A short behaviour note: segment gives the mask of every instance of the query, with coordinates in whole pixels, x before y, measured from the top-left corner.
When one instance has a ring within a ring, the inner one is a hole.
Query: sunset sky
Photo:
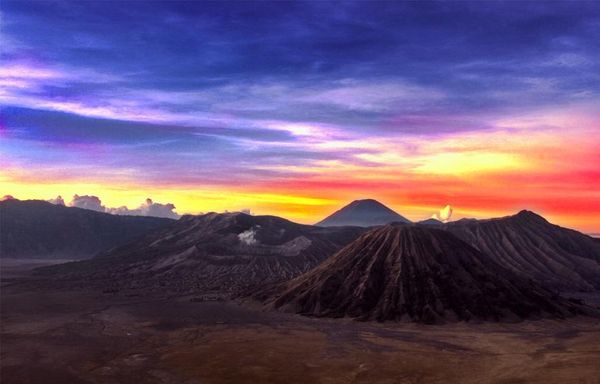
[[[538,212],[555,223],[588,232],[600,232],[600,3],[570,2],[491,3],[259,2],[32,2],[3,0],[0,7],[0,104],[0,195],[10,194],[20,199],[51,199],[60,194],[68,204],[74,194],[98,196],[106,207],[138,207],[149,197],[155,202],[174,204],[178,214],[247,209],[258,214],[273,214],[312,224],[353,199],[376,198],[413,221],[427,218],[449,203],[454,207],[454,218],[503,216],[525,208]]]

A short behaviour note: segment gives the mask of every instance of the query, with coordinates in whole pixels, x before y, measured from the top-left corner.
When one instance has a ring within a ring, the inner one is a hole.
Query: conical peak
[[[380,202],[376,200],[372,199],[362,199],[360,200],[355,200],[346,206],[345,208],[350,208],[350,207],[354,208],[373,209],[379,209],[388,211],[392,211],[391,209]]]
[[[323,226],[356,226],[367,227],[387,224],[393,222],[404,222],[406,223],[411,222],[383,204],[373,199],[363,199],[354,201],[340,209],[316,225]]]
[[[375,205],[384,206],[383,204],[378,201],[374,199],[358,199],[351,202],[350,205],[365,205],[370,204]]]

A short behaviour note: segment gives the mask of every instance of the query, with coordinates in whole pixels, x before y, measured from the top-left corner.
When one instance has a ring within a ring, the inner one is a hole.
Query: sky
[[[101,209],[147,211],[156,204],[178,214],[248,209],[257,214],[275,214],[301,223],[314,223],[353,199],[376,198],[412,220],[426,219],[450,203],[454,218],[505,216],[529,208],[558,224],[589,232],[600,231],[600,2],[245,2],[3,1],[0,6],[0,193],[23,199],[54,199],[59,195],[75,206],[83,197],[97,196]]]

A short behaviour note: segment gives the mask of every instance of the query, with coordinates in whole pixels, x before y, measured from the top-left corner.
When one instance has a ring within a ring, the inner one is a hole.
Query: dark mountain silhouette
[[[209,214],[199,216],[184,216],[170,227],[152,233],[138,240],[99,255],[91,260],[47,268],[41,272],[77,280],[101,282],[106,288],[116,290],[132,288],[169,292],[186,293],[215,291],[224,292],[234,292],[254,285],[290,279],[310,269],[356,238],[364,230],[358,227],[324,228],[298,224],[273,216],[253,216],[241,213]]]
[[[453,221],[450,223],[467,223],[476,222],[479,220],[474,218],[469,218],[465,217],[458,220]]]
[[[572,315],[581,310],[581,306],[557,297],[539,285],[520,277],[453,235],[442,230],[416,225],[393,224],[374,229],[363,235],[313,270],[277,287],[269,289],[255,296],[267,301],[269,306],[306,315],[334,317],[348,317],[366,320],[395,320],[431,323],[473,319],[497,321],[549,316],[563,317]]]
[[[367,199],[363,200],[356,200],[342,208],[315,225],[324,227],[339,226],[354,226],[367,227],[387,224],[394,222],[409,223],[410,221],[384,205],[377,201],[372,199]]]
[[[432,218],[428,218],[430,219],[423,220],[416,223],[416,224],[425,225],[442,225],[443,223],[442,221]]]
[[[524,210],[515,215],[496,219],[455,222],[445,224],[443,228],[493,258],[503,266],[557,291],[588,291],[600,288],[600,244],[595,239],[576,231],[551,224],[542,217],[532,212]]]
[[[120,216],[72,207],[61,206],[38,200],[27,200],[23,201],[13,199],[0,202],[0,258],[65,258],[80,259],[89,258],[97,253],[126,243],[152,230],[167,226],[175,220],[161,218],[134,216]]]

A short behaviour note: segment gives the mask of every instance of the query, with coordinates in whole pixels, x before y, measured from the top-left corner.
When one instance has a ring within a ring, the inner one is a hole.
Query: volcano
[[[382,225],[395,222],[406,223],[410,223],[410,221],[378,201],[371,199],[366,199],[362,200],[356,200],[342,208],[315,225],[324,227],[339,226],[351,226],[368,227]]]
[[[135,241],[100,254],[92,260],[43,268],[39,273],[86,284],[99,285],[110,291],[134,289],[147,293],[157,292],[178,294],[211,292],[232,293],[256,285],[290,279],[309,270],[359,236],[365,230],[355,227],[323,228],[299,224],[274,216],[254,216],[239,213],[211,213],[197,216],[187,215],[163,230],[153,232]]]
[[[600,243],[593,238],[577,231],[552,224],[541,216],[531,211],[524,210],[515,215],[495,219],[460,221],[446,224],[442,227],[484,253],[492,257],[500,264],[516,273],[540,283],[553,290],[562,292],[591,291],[600,289]]]
[[[557,297],[541,286],[518,276],[492,259],[448,232],[424,226],[393,224],[374,229],[363,235],[311,271],[281,285],[268,289],[255,296],[265,301],[269,307],[311,316],[338,317],[349,317],[364,320],[391,320],[433,323],[462,320],[509,321],[535,317],[566,317],[576,313],[581,309],[575,303]]]

